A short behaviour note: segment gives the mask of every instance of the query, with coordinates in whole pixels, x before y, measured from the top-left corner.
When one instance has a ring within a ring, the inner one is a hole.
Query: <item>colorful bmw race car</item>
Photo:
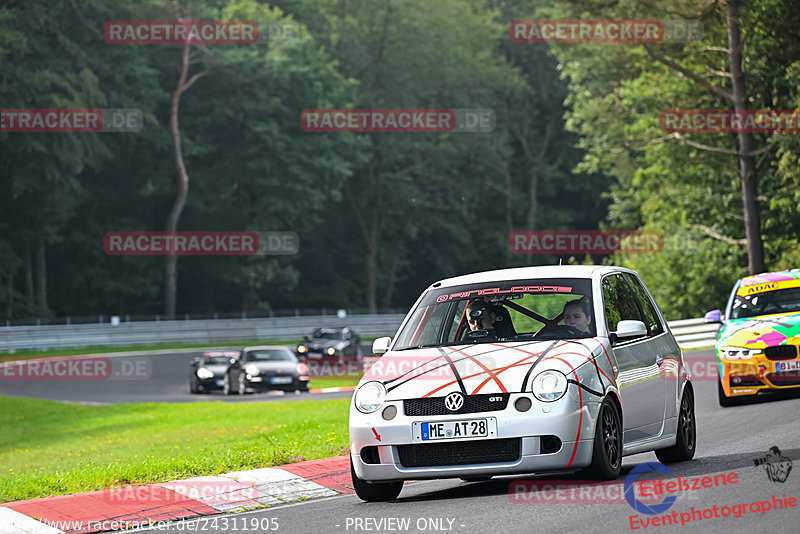
[[[800,360],[798,350],[800,343],[800,268],[787,271],[768,273],[744,277],[734,285],[723,317],[720,310],[713,310],[705,315],[706,322],[722,322],[715,345],[719,366],[718,400],[721,406],[732,406],[760,394],[800,387]]]
[[[634,271],[601,265],[515,268],[467,275],[436,282],[426,289],[405,318],[394,339],[381,337],[373,343],[373,352],[380,356],[360,381],[352,399],[349,422],[352,481],[359,498],[370,502],[397,498],[405,480],[441,478],[486,479],[499,475],[559,470],[576,471],[585,468],[592,479],[616,479],[624,456],[654,450],[662,463],[692,459],[696,446],[693,389],[681,352],[652,296]]]

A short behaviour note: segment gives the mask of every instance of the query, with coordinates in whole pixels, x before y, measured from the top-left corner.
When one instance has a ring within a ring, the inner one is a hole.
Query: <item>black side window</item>
[[[617,324],[623,320],[635,320],[642,321],[639,309],[636,302],[636,297],[624,280],[620,275],[615,274],[607,277],[603,280],[603,291],[605,314],[609,332],[615,332],[617,329]]]
[[[624,275],[634,293],[643,313],[644,318],[644,322],[648,330],[650,336],[654,336],[663,333],[664,329],[659,319],[653,304],[642,286],[640,281],[633,275],[626,273]]]

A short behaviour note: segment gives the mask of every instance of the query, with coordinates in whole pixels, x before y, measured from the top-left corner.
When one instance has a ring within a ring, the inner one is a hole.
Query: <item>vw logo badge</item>
[[[464,400],[463,395],[457,392],[453,392],[445,397],[444,403],[446,408],[450,411],[454,412],[461,409],[464,404]]]

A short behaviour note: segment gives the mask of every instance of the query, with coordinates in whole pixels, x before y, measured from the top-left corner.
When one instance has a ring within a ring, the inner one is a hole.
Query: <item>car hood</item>
[[[254,365],[258,368],[260,372],[267,372],[290,373],[296,372],[297,368],[297,363],[287,361],[265,362],[250,362],[244,363],[243,368]]]
[[[340,340],[316,339],[308,342],[301,343],[301,345],[304,345],[309,348],[315,350],[322,349],[330,347],[338,347],[338,345],[344,343]]]
[[[548,369],[558,370],[567,375],[592,358],[592,353],[603,354],[600,343],[596,338],[570,341],[545,341],[459,345],[388,352],[372,364],[360,382],[375,380],[383,382],[387,390],[387,400],[445,396],[453,391],[462,391],[459,380],[468,394],[517,393],[523,391],[530,391],[531,381],[541,372]]]
[[[716,344],[718,348],[725,345],[758,349],[762,349],[766,347],[789,344],[800,344],[800,311],[795,313],[754,317],[755,318],[736,319],[727,321],[720,331]]]
[[[213,364],[211,365],[205,365],[201,367],[213,372],[214,376],[222,377],[225,373],[229,367],[229,365],[221,364]]]

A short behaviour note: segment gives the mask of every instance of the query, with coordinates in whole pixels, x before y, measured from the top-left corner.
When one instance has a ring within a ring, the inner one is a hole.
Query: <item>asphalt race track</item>
[[[750,503],[793,497],[800,501],[800,470],[789,470],[784,481],[771,481],[764,466],[756,466],[754,461],[767,455],[771,447],[778,446],[784,459],[800,461],[800,427],[797,423],[800,395],[781,396],[738,407],[722,408],[717,405],[715,381],[695,379],[698,451],[693,461],[672,465],[666,479],[737,473],[736,483],[720,487],[701,488],[681,493],[669,509],[655,516],[638,513],[626,502],[586,504],[577,499],[550,497],[530,500],[510,498],[509,487],[532,476],[502,477],[486,482],[464,482],[457,480],[407,482],[398,500],[386,503],[364,503],[352,494],[287,504],[247,512],[219,515],[173,523],[166,528],[145,530],[139,532],[267,532],[251,525],[278,525],[274,532],[290,533],[407,532],[531,533],[536,532],[675,532],[682,528],[700,532],[798,532],[800,502],[794,508],[760,511]],[[179,402],[195,400],[272,401],[350,396],[349,392],[335,394],[270,396],[265,394],[226,398],[220,395],[189,395],[187,382],[188,364],[194,353],[141,356],[153,360],[153,376],[148,380],[100,381],[87,387],[85,382],[2,382],[2,394],[99,403],[146,401]],[[594,489],[594,484],[582,482],[579,474],[567,475],[538,475],[538,479]],[[688,522],[683,526],[643,526],[642,521],[674,513],[679,523],[684,513]],[[619,484],[636,464],[658,461],[652,452],[626,457]],[[687,361],[709,360],[714,354],[709,350],[686,352]],[[707,508],[710,518],[689,520],[693,509],[701,515]],[[713,506],[720,515],[729,506],[729,517],[713,517]],[[741,517],[734,517],[734,506]]]
[[[387,503],[364,503],[352,494],[277,506],[254,511],[210,517],[171,526],[170,531],[244,532],[253,524],[268,525],[273,518],[277,521],[277,532],[342,532],[467,532],[471,533],[540,532],[675,532],[682,528],[700,532],[797,532],[800,515],[800,471],[790,471],[784,482],[770,481],[764,467],[755,465],[754,461],[765,456],[771,447],[778,446],[783,457],[800,462],[800,426],[795,415],[800,407],[800,395],[782,396],[738,407],[722,408],[717,404],[715,382],[695,375],[698,452],[692,461],[670,465],[671,473],[664,478],[701,476],[736,473],[736,483],[720,487],[702,488],[682,493],[668,510],[656,516],[637,514],[627,502],[590,504],[569,501],[512,501],[508,491],[511,484],[531,477],[504,477],[485,482],[463,482],[458,479],[407,483],[398,500]],[[749,503],[782,499],[784,494],[799,501],[794,508],[769,510],[762,514]],[[687,518],[686,526],[641,526],[645,518],[661,517],[674,511],[678,519]],[[652,452],[626,457],[620,483],[636,464],[658,461]],[[710,361],[712,350],[686,352],[688,361]],[[536,478],[547,480],[559,479],[565,483],[580,481],[580,474],[556,477],[543,475]],[[711,518],[689,520],[693,509],[701,514],[708,508]],[[719,515],[730,506],[729,517],[713,517],[715,504]],[[631,526],[631,515],[638,521]]]
[[[88,358],[109,356],[113,373],[119,372],[119,376],[114,376],[106,380],[0,380],[0,396],[28,397],[60,401],[78,402],[89,405],[142,402],[182,402],[205,401],[245,402],[266,402],[286,400],[309,400],[339,398],[348,398],[352,392],[282,394],[275,392],[224,396],[220,390],[202,394],[190,394],[189,389],[190,362],[194,357],[202,356],[202,352],[177,352],[131,355],[95,355]]]

